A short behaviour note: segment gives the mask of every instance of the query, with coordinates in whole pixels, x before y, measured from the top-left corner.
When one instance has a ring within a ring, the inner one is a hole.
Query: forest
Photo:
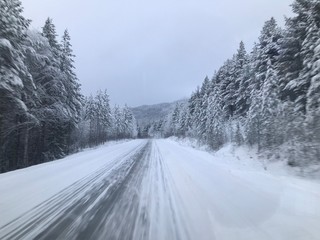
[[[285,155],[290,166],[307,166],[311,164],[319,164],[320,156],[320,2],[313,0],[295,0],[291,7],[295,16],[285,19],[285,28],[280,28],[274,18],[265,22],[260,35],[252,50],[248,53],[243,42],[240,42],[237,52],[220,67],[211,78],[206,77],[201,86],[196,89],[186,103],[177,104],[173,112],[165,118],[146,127],[150,136],[165,137],[171,136],[196,138],[200,144],[206,144],[216,151],[229,141],[239,146],[242,145],[257,146],[258,152],[266,152],[276,158],[280,158],[280,153]]]
[[[59,40],[52,19],[48,18],[44,24],[42,31],[28,29],[31,21],[23,17],[23,8],[19,0],[0,0],[0,173],[60,158],[83,148],[99,145],[111,139],[131,138],[137,136],[137,125],[134,117],[128,107],[110,106],[109,97],[106,91],[98,91],[95,96],[84,97],[81,93],[80,84],[75,72],[73,52],[69,33],[66,29]]]
[[[274,17],[265,22],[260,35],[252,50],[248,52],[241,41],[237,52],[223,63],[213,76],[205,78],[201,86],[194,91],[188,101],[178,104],[168,116],[147,126],[138,126],[134,116],[129,107],[110,106],[110,100],[107,91],[99,91],[93,96],[86,97],[81,94],[81,86],[74,67],[74,56],[69,33],[66,29],[59,40],[51,17],[47,19],[41,31],[29,29],[31,21],[23,17],[23,8],[19,0],[0,0],[0,173],[60,158],[84,148],[98,145],[112,139],[143,137],[191,137],[215,150],[230,142],[239,145],[257,146],[259,152],[268,152],[279,158],[279,152],[285,152],[290,166],[304,166],[320,162],[320,2],[316,0],[295,0],[292,5],[293,17],[285,18],[285,28],[279,27]]]

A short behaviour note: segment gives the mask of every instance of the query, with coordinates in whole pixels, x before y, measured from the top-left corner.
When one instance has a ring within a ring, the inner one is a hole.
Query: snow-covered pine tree
[[[96,144],[95,140],[96,136],[96,129],[97,129],[96,125],[97,111],[97,107],[93,96],[91,94],[85,101],[85,109],[84,120],[90,121],[89,122],[89,136],[88,138],[89,146],[92,146]]]
[[[222,99],[221,96],[218,91],[218,86],[213,88],[208,97],[207,115],[206,130],[206,137],[207,135],[206,143],[211,147],[216,150],[220,148],[225,142],[225,128],[223,115],[223,111],[221,107],[221,103]],[[213,85],[215,86],[215,78],[213,78]]]
[[[279,133],[281,133],[278,128],[281,126],[280,121],[281,121],[280,116],[280,96],[278,74],[270,59],[268,63],[266,77],[263,84],[261,91],[262,102],[261,109],[261,146],[265,148],[269,148],[280,145],[283,143],[280,139]]]
[[[47,38],[50,46],[51,46],[53,54],[56,59],[60,58],[61,54],[61,46],[58,42],[57,39],[58,34],[57,36],[55,25],[54,26],[53,21],[51,18],[47,18],[46,22],[45,20],[45,25],[43,26],[42,31],[43,36]]]
[[[67,30],[65,30],[62,39],[60,46],[61,46],[60,61],[60,68],[62,72],[63,76],[63,84],[67,94],[65,100],[65,104],[68,110],[69,119],[66,125],[66,140],[69,149],[73,141],[71,138],[71,134],[75,128],[80,119],[80,113],[81,111],[83,98],[80,92],[80,85],[78,81],[77,77],[74,71],[74,59],[75,55],[74,55],[72,50],[72,46],[70,42],[71,38]]]
[[[206,142],[207,137],[206,134],[206,126],[208,115],[208,99],[209,93],[211,89],[211,82],[207,76],[206,76],[200,90],[200,103],[199,107],[197,111],[197,118],[195,118],[196,134],[197,138],[201,141]]]
[[[237,100],[236,98],[236,110],[235,114],[239,117],[245,117],[247,112],[248,112],[250,105],[250,94],[253,83],[255,80],[255,74],[253,70],[255,67],[254,58],[255,60],[255,52],[256,47],[254,47],[252,52],[250,55],[246,54],[244,60],[245,58],[245,61],[242,68],[242,71],[237,80],[239,85],[239,86],[236,93]]]
[[[230,90],[230,95],[228,96],[229,100],[232,105],[228,108],[232,109],[232,116],[237,113],[242,111],[239,109],[243,109],[246,107],[241,105],[242,104],[240,103],[245,104],[245,90],[241,84],[244,84],[244,70],[245,68],[248,64],[248,56],[245,47],[244,43],[241,41],[239,45],[239,48],[235,56],[235,66],[233,76],[232,75],[233,80],[229,87],[231,91]],[[244,93],[240,92],[244,89]],[[241,99],[240,95],[242,95]]]
[[[189,116],[190,120],[190,127],[191,131],[190,133],[192,137],[196,137],[197,122],[199,122],[199,116],[201,105],[201,97],[200,90],[198,87],[194,93],[193,93],[188,101]]]
[[[27,156],[28,148],[28,133],[29,123],[35,120],[33,115],[30,113],[26,104],[32,98],[34,87],[32,78],[24,62],[24,48],[23,43],[26,38],[26,31],[30,22],[21,15],[23,11],[20,0],[12,0],[10,1],[0,0],[0,113],[0,171],[5,171],[19,167],[26,166],[28,163]],[[18,158],[23,160],[18,162]]]
[[[314,0],[296,0],[292,5],[293,12],[296,14],[294,17],[287,19],[285,36],[282,42],[279,69],[281,85],[284,90],[282,99],[288,96],[295,102],[295,107],[296,111],[302,111],[304,114],[306,110],[306,97],[308,88],[310,85],[310,77],[308,76],[310,69],[310,62],[312,58],[314,35],[316,30],[315,25],[312,19],[312,13],[311,9],[314,4]]]
[[[137,125],[136,120],[133,115],[131,111],[127,105],[125,105],[123,109],[124,132],[125,132],[124,137],[127,138],[135,138],[137,135]]]
[[[109,101],[109,95],[107,94],[107,90],[102,91],[100,89],[94,99],[95,103],[95,114],[96,120],[95,118],[96,130],[96,144],[100,144],[105,142],[107,140],[109,131],[111,126],[111,111]]]
[[[62,38],[61,47],[61,57],[60,68],[63,73],[65,78],[63,82],[66,90],[68,94],[66,103],[70,111],[70,116],[71,120],[75,123],[78,121],[82,103],[82,96],[80,92],[80,85],[77,77],[74,71],[75,67],[74,66],[74,59],[75,55],[73,53],[72,46],[70,42],[70,36],[67,30],[65,30]]]
[[[245,130],[246,142],[250,144],[251,145],[257,144],[258,145],[258,149],[260,150],[261,144],[261,140],[260,142],[262,128],[261,124],[262,118],[261,107],[262,109],[262,101],[261,97],[260,92],[258,89],[254,89],[251,93],[251,101],[249,110],[247,114],[245,126]]]
[[[227,119],[233,117],[235,111],[236,91],[235,75],[236,65],[236,57],[235,55],[231,58],[233,59],[228,59],[220,69],[218,72],[217,78],[219,79],[219,92],[224,100],[220,103],[222,104],[222,108],[224,111],[224,117]]]
[[[185,137],[188,134],[190,123],[189,111],[188,104],[182,104],[180,114],[180,122],[178,130],[178,132],[181,137]]]
[[[42,152],[45,160],[49,160],[61,157],[68,153],[70,149],[69,148],[70,141],[68,141],[71,133],[70,128],[70,118],[71,112],[67,104],[68,92],[65,86],[65,75],[61,70],[61,47],[58,43],[56,37],[55,27],[50,18],[48,18],[43,28],[42,34],[46,42],[41,45],[39,51],[41,51],[47,59],[42,64],[39,73],[35,73],[37,76],[37,83],[42,91],[41,97],[41,106],[44,110],[44,114],[45,118],[41,122],[43,135],[41,140],[42,144]]]
[[[115,105],[112,112],[113,121],[112,124],[113,131],[113,135],[115,139],[120,139],[124,137],[124,130],[125,130],[124,126],[123,113],[120,107],[116,105]]]
[[[306,107],[307,113],[307,121],[311,123],[316,124],[315,129],[320,129],[318,124],[320,124],[320,92],[320,36],[316,42],[316,45],[314,54],[313,59],[313,63],[311,67],[310,74],[311,81],[310,86],[308,90],[307,97],[307,103]]]
[[[310,79],[310,85],[308,89],[307,95],[306,112],[306,129],[308,138],[307,139],[309,146],[308,155],[312,162],[316,159],[320,162],[320,35],[319,31],[320,23],[320,4],[318,1],[314,6],[312,13],[312,17],[315,25],[310,31],[313,31],[312,36],[315,38],[312,38],[313,46],[312,45],[313,53],[312,58],[310,62],[310,72],[308,76]],[[315,29],[317,25],[317,32],[314,32],[314,27]]]
[[[255,70],[256,80],[254,83],[256,85],[255,88],[260,90],[262,87],[266,77],[268,71],[268,67],[270,64],[275,65],[277,64],[277,58],[279,54],[280,47],[279,42],[282,37],[281,30],[278,26],[274,18],[269,19],[271,20],[266,21],[263,27],[259,38],[259,42],[257,46],[258,47],[255,61],[256,62],[254,72]]]
[[[172,113],[171,120],[171,128],[173,132],[173,135],[176,136],[178,135],[178,131],[180,122],[180,120],[181,104],[176,104],[176,105]]]
[[[281,52],[279,60],[279,72],[282,98],[287,106],[292,106],[291,117],[286,114],[288,119],[287,124],[292,129],[288,129],[285,138],[293,144],[291,152],[291,165],[302,165],[306,163],[301,163],[301,159],[309,159],[308,161],[318,158],[319,160],[320,152],[318,151],[320,144],[320,139],[316,139],[319,134],[317,131],[320,123],[313,117],[317,110],[317,85],[319,81],[317,78],[317,68],[318,62],[317,51],[319,42],[320,12],[320,5],[318,1],[310,0],[295,0],[292,6],[295,16],[287,19],[286,25],[286,29],[281,46]]]
[[[278,27],[274,18],[272,18],[268,21],[266,21],[263,27],[259,38],[259,42],[254,49],[252,56],[250,59],[252,61],[251,66],[253,73],[251,76],[250,85],[249,85],[251,102],[246,121],[246,139],[251,144],[258,143],[259,148],[263,147],[261,136],[265,133],[269,135],[267,128],[271,122],[265,116],[272,116],[268,114],[274,110],[270,109],[273,107],[274,103],[270,97],[277,97],[273,100],[277,101],[279,92],[274,89],[277,81],[277,76],[276,67],[280,48],[278,40],[282,38],[281,31]],[[266,122],[263,121],[265,117]],[[271,138],[265,137],[269,139]]]

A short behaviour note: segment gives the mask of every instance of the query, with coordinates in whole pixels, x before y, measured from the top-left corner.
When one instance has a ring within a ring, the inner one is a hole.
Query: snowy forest
[[[69,32],[65,30],[60,40],[52,20],[48,17],[41,31],[29,29],[31,21],[23,17],[23,9],[19,0],[0,0],[0,173],[60,158],[84,148],[98,145],[112,139],[143,137],[191,137],[197,139],[200,144],[205,144],[216,150],[229,142],[239,145],[257,146],[259,152],[268,152],[279,158],[279,152],[285,152],[290,166],[303,166],[320,162],[320,2],[316,0],[295,0],[291,7],[295,16],[285,19],[286,23],[284,28],[279,27],[274,17],[265,22],[258,40],[251,51],[246,50],[244,42],[240,42],[237,52],[229,59],[211,76],[205,78],[201,86],[194,91],[188,101],[178,103],[173,111],[166,117],[147,126],[138,126],[134,116],[129,107],[110,106],[108,91],[99,91],[93,96],[86,97],[81,94],[80,83],[75,73],[74,58]]]
[[[178,104],[169,116],[148,126],[148,132],[150,136],[161,137],[175,136],[196,138],[201,144],[205,144],[216,150],[229,142],[239,145],[257,146],[259,152],[267,152],[277,158],[284,151],[289,165],[294,166],[305,166],[320,162],[320,2],[316,0],[296,0],[292,5],[294,16],[286,19],[285,29],[280,28],[274,18],[265,22],[258,40],[249,54],[241,41],[237,52],[220,67],[211,78],[206,77],[200,87],[196,89],[187,102]]]
[[[89,147],[104,143],[109,139],[131,138],[137,136],[137,125],[134,117],[128,107],[120,108],[119,106],[111,107],[109,101],[109,97],[106,91],[98,91],[95,96],[83,97],[80,91],[80,84],[75,72],[73,52],[69,33],[66,29],[59,41],[52,19],[48,18],[44,24],[42,32],[28,29],[31,21],[22,16],[23,9],[19,0],[0,0],[0,173],[56,159],[77,151],[82,148]]]

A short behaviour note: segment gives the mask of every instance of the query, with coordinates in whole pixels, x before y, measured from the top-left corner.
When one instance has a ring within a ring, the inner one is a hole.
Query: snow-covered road
[[[320,187],[319,183],[288,177],[274,176],[262,171],[255,171],[251,169],[240,169],[230,164],[223,164],[211,154],[181,145],[171,140],[135,140],[127,142],[107,145],[75,154],[64,159],[0,175],[0,239],[148,239],[153,240],[182,239],[252,240],[274,239],[307,240],[320,239]]]

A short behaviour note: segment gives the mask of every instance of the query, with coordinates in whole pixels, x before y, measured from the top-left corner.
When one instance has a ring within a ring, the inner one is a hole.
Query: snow
[[[247,165],[247,168],[229,158],[233,155],[230,150],[230,146],[213,155],[207,152],[194,149],[180,144],[172,140],[158,140],[157,144],[163,160],[167,166],[170,184],[175,187],[174,198],[181,209],[180,213],[185,222],[185,227],[188,231],[188,236],[192,239],[286,239],[292,240],[305,239],[319,239],[320,231],[319,227],[320,221],[320,184],[317,182],[305,180],[288,176],[275,176],[258,166]],[[239,151],[239,156],[246,155],[245,151]]]
[[[126,142],[111,142],[99,148],[89,149],[83,151],[72,155],[60,160],[54,161],[11,172],[0,174],[0,190],[1,194],[0,203],[0,226],[1,226],[11,221],[27,211],[35,207],[77,181],[98,170],[107,164],[115,165],[114,161],[125,153],[131,151],[141,144],[141,140]]]
[[[109,144],[75,154],[60,160],[0,175],[0,231],[5,224],[31,210],[36,212],[31,217],[39,216],[39,211],[46,211],[44,204],[38,211],[36,206],[52,197],[59,198],[59,192],[81,181],[87,180],[92,173],[96,176],[102,171],[101,177],[96,177],[78,193],[73,195],[74,201],[62,202],[61,207],[55,209],[46,221],[52,221],[79,198],[90,203],[85,209],[84,216],[101,208],[106,208],[105,203],[111,204],[108,216],[101,216],[107,222],[96,222],[100,226],[113,223],[112,218],[125,218],[113,229],[102,229],[102,233],[116,231],[120,234],[132,225],[134,219],[134,230],[130,239],[147,239],[158,240],[165,239],[234,240],[265,240],[287,240],[317,240],[320,235],[320,182],[291,176],[284,171],[275,173],[266,169],[266,163],[262,161],[255,161],[257,156],[254,150],[227,145],[219,151],[214,153],[192,147],[193,140],[178,142],[174,139],[157,139],[146,145],[147,141],[139,140]],[[107,200],[109,187],[103,188],[103,179],[115,169],[126,162],[121,160],[143,148],[145,149],[142,159],[131,177],[124,176],[127,171],[116,173],[123,176],[109,180],[126,179],[123,191],[114,202]],[[39,231],[49,223],[42,222],[34,228]],[[67,197],[72,196],[74,188],[70,187]],[[93,199],[89,198],[94,190],[98,195]],[[136,193],[138,197],[138,206],[133,200]],[[21,218],[20,222],[30,220],[30,217]],[[80,215],[74,221],[84,220]],[[130,211],[130,207],[136,207],[137,211]],[[128,208],[121,211],[121,206]],[[97,239],[105,239],[102,235]],[[77,231],[73,227],[71,232]],[[75,239],[70,235],[68,239]]]
[[[277,176],[284,176],[301,179],[308,178],[320,182],[320,166],[310,166],[309,168],[305,167],[303,169],[290,167],[287,163],[287,157],[286,150],[289,146],[285,145],[281,146],[277,152],[278,153],[273,152],[271,153],[267,151],[258,153],[257,146],[250,147],[245,145],[237,146],[231,143],[225,145],[217,151],[211,150],[209,146],[201,144],[200,145],[198,140],[191,138],[184,138],[170,137],[169,139],[177,143],[182,146],[190,147],[198,150],[202,150],[210,153],[214,159],[215,164],[220,164],[230,166],[234,169],[268,172],[270,174]]]
[[[0,38],[0,47],[3,48],[12,49],[12,46],[9,40],[2,38]]]
[[[0,69],[2,71],[0,77],[1,77],[0,86],[2,88],[11,90],[11,87],[14,86],[23,87],[23,83],[21,79],[19,78],[18,74],[15,69],[10,69],[10,70],[6,67],[1,66]],[[0,38],[0,50],[1,54],[0,59],[2,61],[8,61],[8,59],[12,59],[13,58],[12,53],[13,48],[9,40],[2,38]],[[20,59],[16,60],[19,61],[19,60]]]

